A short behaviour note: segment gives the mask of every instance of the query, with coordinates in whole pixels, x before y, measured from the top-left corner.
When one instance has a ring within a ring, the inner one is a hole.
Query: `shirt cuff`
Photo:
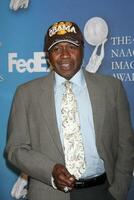
[[[57,189],[56,185],[55,185],[53,176],[51,176],[51,183],[53,188],[56,189]]]

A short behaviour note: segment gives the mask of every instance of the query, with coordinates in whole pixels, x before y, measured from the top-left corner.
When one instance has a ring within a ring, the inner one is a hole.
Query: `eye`
[[[76,45],[70,43],[68,46],[68,47],[70,50],[74,50],[78,48]]]
[[[52,48],[51,52],[57,53],[61,51],[61,47],[57,45],[56,45]]]

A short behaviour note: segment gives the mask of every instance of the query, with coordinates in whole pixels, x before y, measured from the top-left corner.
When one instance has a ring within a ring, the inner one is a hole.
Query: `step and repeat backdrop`
[[[130,106],[132,125],[134,129],[134,19],[134,14],[133,10],[134,4],[134,0],[114,0],[110,1],[104,0],[85,0],[81,1],[73,0],[56,0],[45,0],[17,1],[21,4],[14,4],[16,1],[9,1],[1,0],[0,3],[0,200],[11,200],[13,199],[10,194],[12,187],[18,176],[18,172],[6,163],[4,152],[7,136],[7,128],[8,118],[13,96],[17,86],[23,83],[41,76],[46,76],[49,72],[46,62],[45,55],[43,51],[44,35],[49,25],[57,21],[67,20],[76,22],[80,26],[85,38],[85,47],[84,66],[88,68],[94,63],[95,68],[89,69],[96,73],[100,73],[113,76],[121,80],[125,88]],[[134,200],[134,182],[133,180],[129,195],[128,200]]]

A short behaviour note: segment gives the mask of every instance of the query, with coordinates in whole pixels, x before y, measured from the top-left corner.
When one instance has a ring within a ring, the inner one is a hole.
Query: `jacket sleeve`
[[[132,174],[134,167],[134,135],[131,124],[129,109],[129,107],[125,93],[124,89],[120,81],[118,86],[116,102],[117,108],[118,129],[119,133],[118,137],[119,142],[117,158],[115,166],[114,180],[110,188],[110,191],[117,200],[126,200],[127,198],[128,190],[130,186],[132,178]]]
[[[18,89],[14,98],[12,107],[9,119],[8,130],[8,139],[6,147],[6,151],[8,159],[13,165],[30,176],[47,184],[51,185],[51,174],[53,167],[56,163],[54,161],[49,159],[48,156],[43,153],[33,150],[31,143],[29,131],[27,115],[26,110],[25,101],[22,94],[23,92],[20,87],[20,89]]]

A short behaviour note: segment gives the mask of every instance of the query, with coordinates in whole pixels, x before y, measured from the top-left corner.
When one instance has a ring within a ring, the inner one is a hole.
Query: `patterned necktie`
[[[82,140],[82,136],[80,130],[80,123],[78,111],[77,107],[77,103],[76,99],[72,90],[72,83],[68,81],[67,81],[64,83],[65,87],[65,92],[63,95],[61,107],[62,123],[62,127],[64,142],[64,147],[65,161],[66,167],[70,173],[70,174],[74,175],[76,179],[78,179],[82,176],[81,175],[85,170],[85,166],[84,149]]]

